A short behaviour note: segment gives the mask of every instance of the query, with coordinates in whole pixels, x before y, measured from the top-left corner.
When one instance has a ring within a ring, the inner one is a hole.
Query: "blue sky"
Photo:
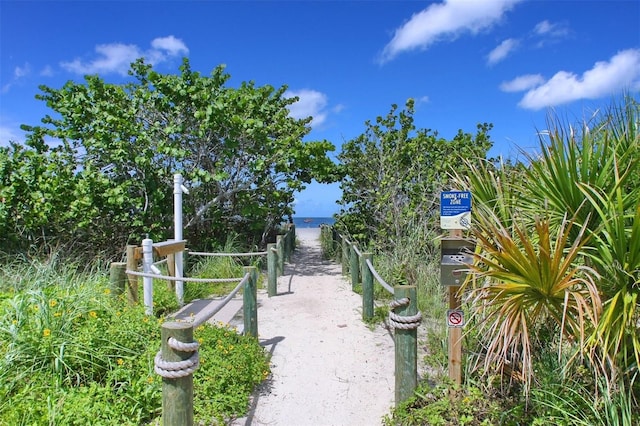
[[[251,79],[260,85],[286,86],[301,99],[291,110],[292,116],[314,116],[309,140],[327,139],[339,147],[365,130],[364,122],[387,113],[393,103],[403,106],[408,97],[416,99],[416,126],[436,130],[442,137],[451,138],[460,130],[474,133],[478,122],[492,122],[493,155],[516,157],[521,150],[534,150],[551,108],[569,121],[580,120],[625,91],[637,92],[640,87],[640,0],[573,1],[505,0],[390,1],[14,1],[0,0],[0,145],[25,140],[19,124],[37,124],[48,111],[44,103],[35,99],[40,84],[59,89],[67,80],[82,81],[83,74],[97,74],[112,83],[125,82],[129,63],[142,55],[161,72],[176,72],[183,56],[189,57],[193,69],[207,74],[218,64],[226,64],[232,86]],[[298,216],[327,216],[337,211],[338,185],[312,185],[297,197]]]

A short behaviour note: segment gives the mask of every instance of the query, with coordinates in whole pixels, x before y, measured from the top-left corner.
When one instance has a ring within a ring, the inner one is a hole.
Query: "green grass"
[[[0,361],[0,423],[15,425],[47,424],[138,425],[156,421],[161,414],[161,378],[153,372],[153,359],[160,346],[160,326],[164,319],[145,315],[142,307],[128,305],[124,298],[112,296],[108,286],[108,273],[95,269],[84,272],[73,266],[60,265],[54,260],[47,262],[18,262],[0,267]],[[265,378],[269,371],[268,357],[254,338],[242,336],[227,328],[204,325],[195,330],[194,335],[201,343],[200,355],[201,367],[194,375],[194,385],[196,421],[209,423],[244,414],[249,406],[248,398],[254,386]],[[162,305],[162,297],[156,297],[157,311],[167,311]]]

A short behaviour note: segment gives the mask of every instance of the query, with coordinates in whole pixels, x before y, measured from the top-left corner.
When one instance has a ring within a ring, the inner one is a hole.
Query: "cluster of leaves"
[[[480,127],[476,146],[471,138],[464,139],[449,162],[446,153],[428,132],[413,132],[410,103],[397,117],[394,107],[387,118],[378,118],[375,125],[368,123],[367,132],[346,145],[341,160],[349,177],[344,181],[344,210],[338,222],[351,237],[376,246],[382,259],[391,259],[385,275],[399,282],[426,282],[412,258],[437,260],[433,247],[422,249],[434,240],[436,192],[445,189],[471,190],[474,198],[474,222],[469,236],[477,240],[476,261],[464,289],[465,308],[472,314],[465,337],[467,383],[476,380],[486,398],[500,397],[512,407],[499,423],[546,424],[633,424],[640,399],[640,334],[637,329],[640,322],[640,134],[640,108],[636,99],[627,96],[622,103],[596,113],[590,120],[577,126],[564,124],[552,116],[547,131],[541,133],[539,155],[526,154],[526,163],[504,163],[486,159],[488,127]],[[410,405],[394,413],[393,424],[468,424],[483,419],[491,424],[497,421],[491,414],[477,412],[478,419],[452,420],[457,408],[447,398],[423,399],[425,408]],[[424,414],[440,405],[448,406],[446,415]],[[420,149],[429,152],[433,145],[435,160],[425,161]],[[415,217],[427,218],[428,225]],[[467,148],[467,155],[456,154]]]
[[[0,150],[0,240],[5,249],[22,250],[43,244],[73,246],[76,251],[119,253],[128,241],[137,242],[144,233],[156,241],[171,237],[173,174],[182,173],[191,191],[184,199],[185,235],[193,248],[223,240],[231,228],[251,242],[263,242],[284,216],[292,213],[293,193],[312,180],[327,182],[337,178],[335,166],[326,154],[335,147],[327,141],[303,142],[311,118],[300,120],[290,117],[288,107],[298,99],[284,97],[286,87],[256,86],[252,81],[234,88],[228,86],[229,76],[220,65],[208,77],[193,71],[185,58],[179,74],[159,74],[141,60],[132,64],[128,84],[109,84],[98,76],[86,76],[84,83],[69,82],[59,89],[41,86],[42,94],[37,96],[54,112],[42,119],[41,126],[22,126],[29,134],[25,145],[14,143]]]
[[[640,392],[638,384],[640,349],[638,326],[640,319],[640,189],[638,185],[640,140],[637,130],[640,123],[640,107],[636,100],[627,97],[622,105],[610,108],[577,128],[550,119],[547,137],[541,139],[539,156],[529,156],[527,166],[497,168],[485,163],[470,164],[473,173],[457,178],[460,185],[473,191],[475,202],[473,235],[478,241],[474,279],[468,282],[466,288],[472,301],[470,307],[478,319],[478,330],[486,344],[475,352],[480,355],[483,374],[498,374],[506,381],[521,384],[525,396],[540,389],[554,389],[540,379],[546,374],[554,376],[561,384],[563,379],[571,382],[583,367],[591,372],[582,388],[597,407],[603,399],[611,401],[623,388],[633,396],[630,400],[620,399],[626,405],[617,407],[622,413],[637,409]],[[566,359],[566,364],[548,371],[548,358]]]
[[[507,424],[518,424],[505,421],[507,414],[505,409],[510,408],[500,405],[504,401],[487,398],[486,394],[476,387],[452,390],[449,386],[443,385],[433,387],[423,382],[413,396],[395,407],[391,414],[385,417],[384,424],[388,426],[402,426],[421,425],[444,426],[487,426]]]
[[[450,187],[449,172],[454,165],[457,170],[464,166],[460,164],[460,158],[484,158],[492,145],[489,135],[492,125],[484,123],[478,126],[476,136],[461,131],[451,140],[446,140],[430,129],[416,129],[414,122],[414,100],[408,99],[406,109],[398,112],[398,107],[394,104],[386,117],[378,116],[373,124],[367,120],[365,133],[345,143],[339,158],[345,177],[341,184],[343,210],[340,214],[340,221],[351,236],[365,245],[371,242],[379,249],[386,251],[393,247],[402,245],[408,232],[414,234],[416,229],[423,229],[426,238],[420,240],[433,244],[428,236],[437,223],[439,192]],[[415,247],[417,251],[424,247],[425,243]]]
[[[110,424],[143,425],[161,416],[161,379],[153,372],[154,356],[160,346],[160,325],[164,319],[145,315],[143,307],[132,306],[111,294],[103,273],[80,273],[68,266],[60,268],[54,263],[46,265],[39,263],[25,264],[21,263],[3,267],[0,274],[0,288],[5,296],[0,302],[0,417],[8,424]],[[246,412],[253,387],[269,374],[268,356],[254,338],[242,336],[227,327],[207,325],[195,329],[194,336],[201,344],[200,354],[201,368],[194,374],[195,414],[197,421],[209,424],[212,417],[219,420],[241,415]]]

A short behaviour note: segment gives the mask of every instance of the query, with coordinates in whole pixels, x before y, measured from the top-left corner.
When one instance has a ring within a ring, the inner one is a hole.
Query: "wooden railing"
[[[129,303],[138,303],[139,278],[143,278],[144,300],[145,310],[148,315],[153,315],[153,279],[166,280],[170,285],[175,281],[204,283],[240,281],[236,287],[215,306],[204,310],[187,321],[178,321],[170,315],[169,320],[163,323],[161,333],[162,339],[161,348],[155,358],[154,371],[163,378],[162,395],[163,425],[168,426],[193,425],[193,373],[199,367],[198,343],[193,340],[193,329],[217,314],[243,287],[243,302],[244,334],[258,338],[257,285],[259,275],[256,267],[244,267],[244,277],[223,279],[175,277],[175,265],[178,257],[182,258],[186,248],[186,242],[173,240],[157,243],[145,238],[142,247],[127,246],[127,262],[112,263],[110,269],[110,283],[113,295],[118,296],[127,291]],[[277,294],[277,277],[283,274],[285,260],[289,260],[295,247],[295,226],[288,223],[285,227],[285,233],[277,236],[276,243],[268,244],[266,252],[246,253],[217,253],[187,252],[191,256],[267,256],[267,285],[269,298]],[[166,263],[169,275],[162,275],[156,266],[161,263]],[[176,293],[177,300],[182,303],[181,294]],[[139,272],[141,262],[143,268]]]

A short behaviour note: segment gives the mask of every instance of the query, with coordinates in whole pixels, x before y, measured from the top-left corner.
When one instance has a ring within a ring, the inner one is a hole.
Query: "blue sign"
[[[440,220],[442,229],[468,229],[471,224],[471,209],[472,199],[471,192],[467,191],[445,191],[441,193],[441,213]]]

